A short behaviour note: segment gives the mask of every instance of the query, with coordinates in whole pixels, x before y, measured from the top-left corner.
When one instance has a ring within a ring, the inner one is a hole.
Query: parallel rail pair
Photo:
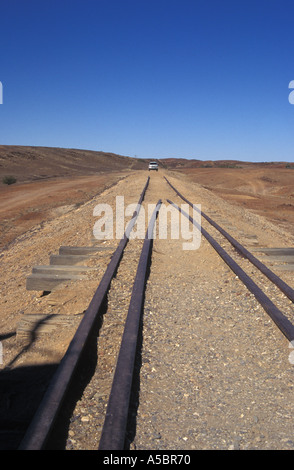
[[[69,389],[83,352],[96,320],[101,314],[106,297],[112,280],[115,275],[131,232],[136,222],[146,192],[151,178],[148,177],[137,206],[122,238],[88,307],[74,337],[57,369],[40,405],[20,445],[19,450],[40,450],[45,448],[64,400]],[[125,428],[127,423],[127,414],[137,341],[139,321],[142,309],[145,282],[152,245],[152,241],[147,234],[152,232],[161,203],[159,200],[150,221],[140,258],[137,271],[120,351],[113,384],[114,390],[111,394],[100,445],[104,445],[108,448],[123,448]],[[112,423],[115,418],[115,429],[112,433]],[[115,391],[119,387],[119,401]]]
[[[291,342],[294,338],[294,326],[275,304],[269,298],[232,258],[203,227],[200,227],[198,223],[178,206],[168,199],[168,202],[182,212],[201,232],[204,236],[226,263],[245,285],[248,289],[255,297],[288,340]],[[207,215],[201,211],[201,215],[225,237],[236,249],[256,267],[274,284],[294,303],[294,290],[278,276],[262,263],[258,259]],[[165,178],[167,182],[180,198],[192,207],[194,205],[187,199]],[[195,205],[195,210],[199,210]]]

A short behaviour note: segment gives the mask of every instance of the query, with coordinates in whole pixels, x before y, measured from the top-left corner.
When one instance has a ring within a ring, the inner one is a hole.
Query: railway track
[[[122,239],[112,257],[107,269],[66,353],[55,373],[48,389],[19,447],[20,450],[38,450],[45,449],[52,436],[60,412],[76,376],[75,375],[90,336],[95,329],[95,325],[101,320],[111,282],[115,276],[129,240],[129,236],[135,224],[149,186],[149,176],[138,201],[137,207]],[[162,202],[159,200],[153,213],[150,222],[141,250],[121,343],[117,359],[113,381],[109,397],[98,449],[103,450],[121,450],[125,448],[126,430],[129,417],[129,411],[140,324],[144,301],[144,295],[152,248],[152,239],[147,235],[153,230]],[[201,227],[171,199],[167,199],[168,203],[190,220],[202,234],[218,254],[255,297],[283,334],[291,342],[294,338],[294,328],[292,319],[276,306],[240,265],[245,261],[250,263],[283,293],[290,303],[294,301],[294,290],[288,285],[207,215],[202,212],[202,217],[213,229],[215,233],[213,237],[202,225]],[[193,205],[165,178],[167,184],[176,195],[191,206]],[[228,245],[223,249],[224,240]]]
[[[111,282],[117,270],[127,244],[128,243],[130,234],[137,220],[144,197],[148,187],[150,178],[148,178],[138,202],[137,207],[116,250],[113,255],[105,273],[72,341],[53,378],[41,404],[20,446],[20,450],[37,450],[44,449],[48,440],[56,418],[71,384],[76,369],[95,323],[103,308]],[[139,283],[144,284],[147,270],[148,260],[150,253],[150,244],[143,246],[142,261],[140,262],[138,276],[142,276],[136,282],[134,288],[138,290],[138,286],[143,290]],[[136,314],[140,313],[141,306],[138,305],[138,293],[134,290],[135,306]],[[129,329],[126,329],[126,335],[129,335]],[[154,217],[152,219],[153,225],[155,221]],[[159,211],[157,207],[155,215]],[[140,297],[139,302],[143,302]],[[131,354],[134,354],[133,349]]]

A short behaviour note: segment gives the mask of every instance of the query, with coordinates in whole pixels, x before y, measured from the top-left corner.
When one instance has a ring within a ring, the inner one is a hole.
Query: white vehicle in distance
[[[150,162],[149,165],[149,172],[150,170],[154,170],[158,171],[158,163],[156,162]]]

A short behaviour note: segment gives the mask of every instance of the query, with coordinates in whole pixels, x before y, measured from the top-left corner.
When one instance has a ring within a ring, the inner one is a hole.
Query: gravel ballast
[[[145,296],[145,302],[136,368],[137,375],[131,406],[130,420],[127,432],[127,445],[131,450],[294,449],[293,399],[294,381],[293,363],[290,359],[292,347],[254,297],[202,236],[200,247],[195,250],[183,250],[183,239],[173,239],[168,235],[167,239],[155,238]],[[56,244],[73,245],[89,244],[94,221],[93,209],[97,203],[109,203],[115,209],[116,195],[125,195],[125,204],[136,203],[145,184],[148,172],[136,172],[76,210],[55,219],[15,242],[3,255],[7,267],[3,300],[7,316],[2,318],[2,327],[13,330],[24,313],[84,313],[118,241],[109,239],[102,243],[111,249],[99,258],[98,271],[90,274],[88,280],[64,287],[47,296],[25,292],[23,286],[17,292],[17,284],[25,283],[25,274],[33,264],[46,264],[46,258],[53,253]],[[73,409],[64,439],[58,444],[69,450],[97,450],[113,375],[134,279],[143,241],[135,239],[129,242],[108,296],[107,308],[94,350],[93,364],[80,376],[83,389]],[[150,183],[143,205],[147,214],[148,204],[155,204],[161,198],[165,206],[168,198],[180,206],[182,202],[164,180],[164,174],[182,194],[195,204],[201,204],[203,210],[248,248],[293,246],[293,236],[261,217],[239,206],[227,203],[199,185],[186,182],[184,176],[161,171],[150,174]],[[61,359],[73,332],[60,330],[47,341],[39,339],[32,348],[23,350],[13,337],[4,344],[7,361],[13,361],[13,367]],[[230,254],[293,322],[293,304],[247,261],[241,258],[235,251],[206,221],[202,221],[204,227]],[[282,271],[280,276],[293,288],[292,271]],[[13,267],[16,260],[20,260],[18,267],[13,278]],[[95,267],[98,261],[93,259],[86,264]],[[9,300],[9,293],[14,289],[15,295],[13,301]]]

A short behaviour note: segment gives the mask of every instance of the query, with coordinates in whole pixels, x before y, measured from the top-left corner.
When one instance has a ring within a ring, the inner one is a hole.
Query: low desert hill
[[[138,159],[104,152],[96,151],[73,149],[38,147],[12,146],[1,145],[0,148],[0,178],[10,175],[15,177],[20,182],[51,178],[86,175],[90,175],[99,172],[105,172],[132,169],[137,170],[146,169],[147,160]]]

